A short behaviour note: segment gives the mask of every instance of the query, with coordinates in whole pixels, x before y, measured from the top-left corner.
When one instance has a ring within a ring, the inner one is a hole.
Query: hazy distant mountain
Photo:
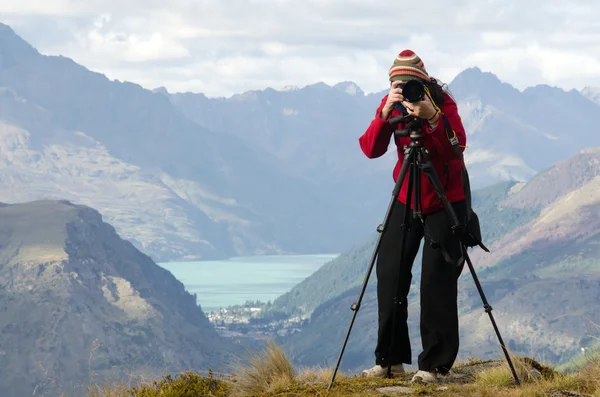
[[[345,83],[332,88],[322,82],[291,91],[278,91],[271,89],[243,93],[227,99],[212,99],[200,94],[183,93],[170,95],[172,102],[192,120],[209,129],[224,131],[235,135],[250,147],[263,148],[287,165],[289,172],[294,172],[312,181],[328,191],[336,189],[341,185],[350,192],[365,183],[365,174],[373,176],[375,168],[386,174],[386,179],[390,178],[390,167],[393,156],[384,164],[370,161],[359,151],[358,138],[374,114],[374,110],[364,105],[365,97],[357,86],[352,83]]]
[[[63,198],[90,205],[102,211],[121,234],[157,260],[206,258],[285,252],[336,252],[365,232],[355,218],[347,216],[354,204],[346,200],[337,201],[313,183],[285,170],[276,157],[257,147],[250,148],[230,133],[210,131],[189,120],[161,94],[151,92],[135,84],[112,81],[63,57],[43,56],[21,39],[7,25],[0,25],[0,144],[1,156],[0,199],[9,202],[26,201],[44,197]]]
[[[600,181],[600,149],[588,149],[575,156],[557,163],[525,184],[510,182],[478,191],[474,196],[474,205],[480,215],[485,239],[492,251],[490,255],[478,249],[473,251],[471,256],[506,342],[512,350],[553,362],[566,362],[590,341],[590,323],[600,323],[600,309],[596,303],[600,298]],[[312,365],[335,360],[351,317],[350,305],[356,300],[374,245],[374,240],[370,240],[330,262],[274,302],[273,309],[290,313],[311,313],[310,325],[284,341],[288,351],[299,364]],[[482,358],[497,357],[502,354],[469,272],[466,268],[459,286],[462,336],[460,357],[472,356]],[[372,364],[376,332],[376,279],[373,273],[350,340],[343,367],[353,371]],[[411,295],[410,324],[415,356],[420,350],[418,327],[418,287],[420,280],[420,255],[415,264]]]
[[[60,395],[59,390],[71,395],[83,395],[93,376],[93,383],[138,380],[137,375],[155,377],[187,369],[208,370],[227,369],[235,353],[242,353],[237,346],[220,338],[196,302],[195,297],[185,291],[182,283],[127,242],[121,239],[111,225],[103,222],[100,214],[91,208],[60,201],[37,201],[28,203],[0,206],[0,328],[2,336],[0,340],[1,360],[0,395],[7,397],[31,395],[37,387],[36,395]]]
[[[600,122],[600,106],[589,101],[580,93],[575,90],[566,92],[562,89],[543,85],[528,88],[522,92],[501,81],[491,73],[483,73],[479,68],[471,68],[458,75],[449,86],[459,102],[459,108],[469,135],[468,148],[465,155],[469,163],[474,185],[479,186],[502,180],[525,180],[554,163],[573,155],[587,147],[600,146],[600,135],[597,127]]]
[[[392,185],[391,170],[396,157],[395,146],[390,144],[388,153],[380,160],[369,160],[361,153],[357,141],[373,117],[376,108],[387,91],[366,95],[355,83],[346,81],[332,87],[319,83],[291,90],[278,91],[271,89],[253,91],[227,98],[208,98],[202,94],[184,93],[169,94],[171,101],[191,119],[208,128],[233,132],[250,147],[265,148],[295,172],[326,190],[334,190],[345,197],[353,197],[365,204],[360,210],[366,220],[364,228],[369,228],[383,216]],[[600,108],[575,90],[567,92],[560,89],[542,85],[530,88],[522,92],[501,81],[494,75],[474,67],[461,72],[448,86],[458,103],[461,116],[468,134],[468,148],[464,154],[469,164],[473,187],[480,188],[508,180],[525,181],[555,162],[574,154],[588,146],[600,145],[600,137],[596,127],[600,121]],[[574,117],[575,121],[567,121],[566,113]]]

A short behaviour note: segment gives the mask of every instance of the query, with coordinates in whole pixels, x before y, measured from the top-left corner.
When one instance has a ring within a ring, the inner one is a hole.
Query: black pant
[[[401,255],[402,226],[405,206],[399,201],[391,212],[387,229],[382,238],[377,260],[377,285],[379,325],[377,346],[375,350],[376,364],[384,366],[402,363],[412,364],[410,342],[407,323],[407,298],[412,278],[412,265],[419,249],[421,239],[425,237],[423,252],[420,298],[421,308],[420,326],[423,351],[418,358],[419,370],[446,372],[452,367],[458,353],[459,343],[459,332],[457,298],[457,283],[465,261],[455,262],[463,256],[460,242],[450,229],[450,224],[444,209],[424,217],[425,230],[419,219],[412,219],[412,213],[409,214],[410,226],[405,243],[405,254]],[[394,335],[392,335],[392,323],[398,275],[400,275],[400,284],[401,292],[397,295],[401,301],[396,310],[397,315]],[[466,208],[465,201],[452,204],[460,223],[464,224],[466,217]],[[434,248],[430,245],[432,239],[444,248],[455,263],[447,262],[440,248]],[[390,342],[393,349],[390,357]]]

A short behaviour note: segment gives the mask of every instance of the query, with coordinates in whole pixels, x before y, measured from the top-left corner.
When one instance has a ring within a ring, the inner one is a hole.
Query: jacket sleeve
[[[360,146],[364,154],[369,158],[376,158],[385,154],[388,148],[393,131],[393,128],[386,121],[381,118],[381,112],[387,100],[387,94],[382,100],[378,107],[374,118],[367,129],[359,139]]]
[[[457,157],[454,151],[446,133],[444,120],[441,115],[436,126],[432,131],[427,124],[425,130],[430,140],[430,142],[438,155],[447,160],[456,159]],[[456,103],[448,96],[441,109],[447,118],[451,128],[449,130],[451,139],[453,135],[451,130],[453,130],[458,140],[461,152],[464,152],[466,145],[466,133],[460,117]]]

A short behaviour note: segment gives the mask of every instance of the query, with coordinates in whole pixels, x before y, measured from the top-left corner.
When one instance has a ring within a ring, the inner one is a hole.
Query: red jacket
[[[428,123],[424,121],[422,144],[428,151],[433,165],[444,188],[447,199],[452,203],[465,199],[465,195],[462,183],[462,163],[454,151],[444,129],[444,120],[440,117],[435,128],[430,131]],[[403,122],[394,127],[381,118],[381,111],[387,100],[387,94],[382,100],[377,110],[374,118],[365,132],[359,139],[361,149],[368,158],[377,158],[383,155],[387,150],[394,130],[406,128]],[[454,100],[446,94],[446,100],[440,108],[445,115],[456,134],[462,152],[466,144],[466,134]],[[443,208],[441,201],[426,175],[421,171],[421,202],[423,213],[427,214]],[[398,160],[393,171],[393,178],[396,182],[404,157],[403,147],[411,142],[410,138],[393,136],[397,147]],[[398,199],[405,204],[410,170],[404,179]],[[388,119],[402,114],[399,110],[394,109]],[[414,208],[414,198],[411,196],[411,208]]]

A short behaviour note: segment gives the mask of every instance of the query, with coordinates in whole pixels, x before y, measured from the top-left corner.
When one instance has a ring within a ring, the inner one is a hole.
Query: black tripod
[[[418,205],[420,201],[421,187],[420,171],[424,172],[430,182],[436,191],[443,205],[450,222],[452,231],[460,237],[466,234],[464,226],[459,223],[455,212],[445,195],[443,187],[431,162],[428,152],[423,146],[421,140],[421,132],[422,120],[406,115],[392,118],[389,122],[392,126],[408,120],[407,128],[403,130],[398,130],[394,133],[399,136],[411,137],[411,142],[404,150],[404,158],[383,223],[377,229],[379,236],[365,277],[357,301],[351,307],[353,315],[342,346],[328,389],[332,387],[336,375],[363,297],[380,247],[383,234],[387,228],[390,215],[396,203],[405,177],[410,169],[403,225],[403,230],[400,250],[404,253],[411,203],[411,194],[414,193],[414,218],[419,217]],[[516,382],[520,384],[519,380],[492,313],[492,308],[489,304],[476,274],[472,263],[467,253],[467,245],[461,242],[462,254],[467,263],[483,303],[485,311],[489,316],[494,329]],[[400,269],[396,283],[398,287],[394,301],[394,311],[401,303],[400,299],[403,295],[400,289]],[[392,327],[392,338],[396,325],[396,316],[394,312]],[[391,364],[387,368],[387,376],[391,377]],[[390,343],[390,354],[394,345]],[[480,241],[479,246],[485,247]],[[444,122],[440,118],[439,122]]]

